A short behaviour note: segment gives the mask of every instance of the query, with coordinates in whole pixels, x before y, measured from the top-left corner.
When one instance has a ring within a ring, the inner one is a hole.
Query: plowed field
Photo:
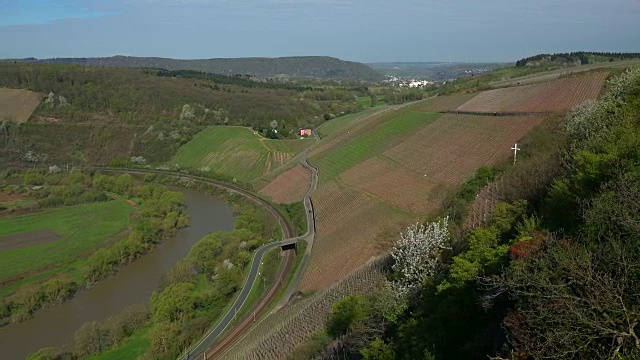
[[[299,165],[282,173],[266,186],[260,190],[260,193],[270,197],[274,202],[286,204],[302,201],[306,193],[309,189],[311,179],[311,175],[310,171]]]
[[[0,251],[5,251],[17,249],[25,247],[47,243],[63,239],[63,237],[55,232],[47,229],[48,230],[42,230],[0,237]]]
[[[541,122],[542,117],[501,117],[447,114],[414,134],[402,143],[384,152],[383,154],[415,172],[435,182],[442,182],[450,184],[459,184],[467,178],[480,166],[494,164],[506,158],[512,153],[510,148],[533,127]]]
[[[510,114],[527,113],[562,113],[587,100],[597,98],[607,77],[608,72],[598,72],[581,76],[562,79],[544,83],[492,90],[483,92],[456,109],[460,112],[481,113],[506,113]]]
[[[39,104],[41,98],[41,94],[35,93],[30,91],[18,89],[12,89],[0,88],[0,120],[8,120],[18,122],[26,122]]]

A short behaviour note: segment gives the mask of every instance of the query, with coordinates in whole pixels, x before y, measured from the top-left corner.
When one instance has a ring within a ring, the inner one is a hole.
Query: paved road
[[[253,286],[258,278],[260,266],[266,253],[275,248],[296,243],[300,241],[307,241],[312,242],[315,234],[315,227],[312,204],[310,199],[311,189],[303,201],[307,213],[308,225],[307,234],[295,238],[293,228],[286,218],[271,203],[244,189],[218,181],[190,175],[156,170],[108,168],[98,168],[104,171],[138,174],[154,173],[177,177],[188,178],[221,187],[244,196],[266,208],[278,221],[283,232],[284,240],[269,243],[260,247],[254,252],[249,273],[241,290],[235,301],[215,327],[208,332],[203,338],[179,359],[196,359],[209,349],[231,323],[245,303]],[[293,264],[292,257],[287,254],[283,260],[277,277],[278,281],[272,285],[267,294],[261,300],[254,312],[259,312],[262,308],[266,307],[271,299],[282,286],[287,277],[286,272],[290,271]],[[317,183],[317,171],[308,165],[305,154],[302,161],[308,168],[312,169],[312,187],[314,190]],[[232,344],[226,338],[225,345]],[[219,351],[225,349],[218,347]]]
[[[317,169],[312,166],[307,162],[308,150],[306,150],[301,159],[302,166],[310,170],[312,174],[311,184],[308,191],[303,200],[304,205],[307,217],[307,231],[304,235],[265,245],[266,246],[279,246],[292,244],[301,241],[306,241],[308,245],[305,253],[298,268],[283,297],[283,303],[279,304],[276,310],[288,301],[289,298],[295,289],[308,260],[315,236],[315,215],[311,198],[312,193],[315,191],[318,181]],[[224,337],[213,347],[207,351],[207,359],[214,359],[222,355],[253,326],[256,316],[266,309],[277,293],[280,288],[274,286],[261,300],[254,310],[237,325],[234,328],[231,332]],[[195,356],[200,356],[201,352],[194,352]],[[216,337],[217,338],[224,329],[223,328]],[[197,359],[197,357],[191,357],[191,359]],[[250,286],[244,285],[250,289]]]
[[[293,231],[291,226],[281,213],[267,201],[241,188],[213,180],[182,174],[151,170],[133,170],[106,168],[105,171],[134,173],[138,174],[151,173],[156,173],[179,177],[186,177],[218,186],[245,196],[265,207],[278,219],[285,239],[263,245],[255,251],[251,263],[249,273],[241,290],[235,301],[215,327],[208,332],[199,342],[180,358],[184,360],[198,358],[213,345],[234,320],[237,314],[242,308],[259,276],[260,266],[266,253],[275,248],[296,243],[300,241],[306,241],[308,245],[300,265],[284,297],[286,302],[295,288],[308,259],[315,236],[315,220],[311,195],[315,191],[318,182],[317,169],[311,166],[307,161],[308,149],[301,159],[301,164],[312,172],[312,179],[309,189],[303,201],[307,218],[307,231],[303,236],[291,237]],[[254,310],[252,314],[258,313],[266,307],[271,299],[282,286],[286,277],[282,272],[293,264],[285,264],[291,259],[284,259],[285,266],[282,266],[276,282]],[[212,353],[220,353],[228,348],[251,324],[253,315],[244,319],[242,323],[236,327],[235,331],[222,342],[212,349]]]

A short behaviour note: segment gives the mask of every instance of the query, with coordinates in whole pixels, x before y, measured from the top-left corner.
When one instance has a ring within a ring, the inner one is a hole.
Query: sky
[[[120,55],[168,57],[186,59],[232,57],[263,57],[323,55],[361,62],[416,61],[509,62],[535,54],[586,50],[591,51],[640,52],[640,0],[202,0],[0,0],[0,58],[94,57]]]

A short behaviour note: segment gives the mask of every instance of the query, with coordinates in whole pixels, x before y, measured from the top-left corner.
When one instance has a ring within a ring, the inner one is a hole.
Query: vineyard
[[[180,148],[175,156],[170,160],[169,164],[198,169],[207,169],[214,172],[234,177],[242,181],[251,181],[283,165],[305,149],[313,144],[314,139],[296,140],[269,140],[256,135],[251,129],[238,127],[228,127],[214,126],[206,128],[197,134],[191,141]]]
[[[40,103],[42,95],[37,93],[25,90],[0,88],[0,121],[5,120],[20,122],[26,122]]]
[[[469,94],[459,94],[443,96],[438,96],[427,99],[410,106],[410,108],[415,111],[440,112],[446,112],[454,110],[465,103],[470,100],[478,94],[476,93],[471,93]]]
[[[320,174],[320,181],[332,180],[342,172],[363,161],[382,152],[387,148],[401,142],[405,138],[442,115],[433,113],[413,111],[407,108],[403,108],[386,114],[378,115],[374,122],[370,121],[359,129],[350,131],[346,135],[327,144],[328,149],[321,156],[315,155],[325,149],[322,144],[312,152],[311,162],[321,168]]]
[[[311,175],[310,171],[299,165],[282,173],[266,186],[260,190],[261,194],[268,196],[276,203],[288,204],[301,201],[303,200],[304,196],[309,189],[309,185],[311,180]]]
[[[317,235],[314,243],[310,261],[298,287],[303,291],[314,291],[326,288],[335,283],[363,264],[372,257],[380,254],[381,250],[376,237],[382,230],[388,230],[395,234],[399,232],[408,215],[390,207],[379,201],[359,191],[348,188],[342,188],[334,182],[330,182],[321,186],[316,192],[313,197],[316,214],[316,225]]]
[[[458,184],[464,181],[479,167],[483,165],[492,165],[508,157],[511,152],[510,148],[532,128],[543,120],[541,117],[503,117],[447,114],[433,123],[417,132],[400,144],[384,152],[386,156],[416,173],[421,175],[434,182],[450,184]]]
[[[498,181],[494,181],[487,185],[476,197],[469,207],[462,228],[463,232],[467,232],[477,227],[484,227],[489,225],[494,207],[500,199],[500,193]]]
[[[562,113],[587,100],[597,98],[608,75],[608,72],[597,72],[580,76],[561,79],[544,83],[492,90],[483,92],[457,108],[456,112],[479,113],[517,114],[526,113]]]
[[[351,168],[340,175],[340,180],[349,186],[373,195],[386,203],[403,210],[414,213],[425,213],[435,209],[440,204],[433,198],[438,192],[439,184],[426,177],[422,176],[383,157],[376,157],[367,160]]]
[[[285,359],[298,345],[310,340],[317,333],[324,329],[326,319],[330,316],[333,304],[343,298],[351,294],[362,293],[368,293],[385,281],[387,264],[388,260],[384,258],[378,258],[369,262],[343,279],[335,285],[321,292],[316,293],[310,297],[288,306],[275,313],[269,315],[260,321],[239,341],[225,354],[220,358],[229,360],[244,359],[263,359],[268,360]]]

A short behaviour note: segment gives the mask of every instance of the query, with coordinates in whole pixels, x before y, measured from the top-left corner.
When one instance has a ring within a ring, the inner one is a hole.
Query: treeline
[[[191,70],[222,74],[249,74],[253,76],[285,78],[303,78],[307,80],[334,81],[339,82],[348,81],[352,82],[377,81],[384,79],[380,73],[361,63],[346,61],[331,57],[323,56],[309,56],[266,58],[255,57],[241,58],[223,58],[187,60],[166,58],[151,57],[111,56],[113,57],[89,58],[61,58],[39,59],[32,58],[18,59],[10,59],[15,62],[22,62],[46,64],[71,64],[102,67],[157,68],[171,70]]]
[[[31,355],[28,359],[35,360],[72,359],[81,359],[121,345],[131,336],[138,331],[145,331],[149,344],[140,358],[147,359],[174,359],[203,335],[223,312],[236,293],[242,286],[246,270],[253,256],[253,251],[268,240],[272,235],[272,224],[265,217],[262,211],[245,199],[234,196],[234,209],[238,214],[233,232],[216,232],[205,237],[192,248],[188,255],[173,266],[163,277],[160,289],[153,293],[148,305],[129,308],[104,322],[86,322],[76,333],[70,347],[58,348],[44,348]],[[199,184],[199,189],[217,191],[207,185]],[[175,181],[162,177],[157,179],[161,181]]]
[[[611,61],[634,59],[640,58],[640,53],[602,52],[571,52],[567,53],[540,54],[518,60],[516,63],[516,67],[520,67],[537,64],[534,65],[547,65],[555,63],[562,64],[571,63],[590,64],[588,63]]]
[[[215,81],[195,79],[158,77],[137,69],[91,68],[68,65],[40,65],[24,63],[0,63],[0,87],[23,88],[50,95],[36,111],[35,115],[57,118],[72,122],[110,122],[132,125],[156,125],[160,123],[169,123],[177,129],[184,126],[219,124],[249,126],[266,126],[271,120],[285,120],[291,122],[301,120],[310,121],[327,112],[330,105],[323,102],[306,101],[292,98],[298,90],[255,88],[237,84],[225,85],[227,91],[215,91]],[[185,105],[191,105],[194,117],[182,113]]]
[[[499,187],[494,199],[499,202],[488,211],[484,224],[463,232],[463,217],[447,218],[407,229],[392,251],[395,261],[387,286],[374,294],[350,297],[336,304],[328,323],[322,348],[314,353],[315,359],[540,359],[637,359],[640,355],[638,336],[640,320],[640,226],[640,146],[640,68],[611,80],[608,94],[598,102],[585,105],[565,119],[558,135],[551,126],[545,131],[529,136],[524,155],[515,166],[506,167],[494,181]],[[469,192],[496,175],[483,170],[465,189]],[[462,194],[455,203],[461,205],[468,196]]]
[[[80,260],[77,270],[57,275],[45,280],[21,286],[8,296],[0,299],[0,318],[10,318],[12,322],[19,322],[28,318],[38,309],[65,301],[77,291],[83,288],[90,287],[98,281],[113,274],[121,267],[153,249],[154,245],[173,235],[178,228],[186,226],[188,222],[184,206],[184,196],[179,192],[170,191],[166,186],[154,184],[138,184],[128,173],[116,177],[99,174],[94,175],[77,172],[69,174],[46,175],[42,173],[27,172],[23,174],[16,174],[12,176],[21,176],[25,184],[43,184],[32,195],[40,199],[36,203],[46,207],[65,205],[65,202],[77,203],[81,199],[93,201],[110,198],[109,194],[134,199],[139,205],[131,232],[125,237],[109,247],[99,249],[86,259]]]
[[[163,77],[175,77],[208,80],[216,84],[232,85],[236,85],[248,88],[283,89],[297,91],[302,91],[313,90],[313,87],[306,85],[300,85],[287,82],[281,82],[273,79],[265,78],[260,78],[249,75],[236,74],[231,76],[228,76],[214,73],[210,73],[192,70],[166,70],[162,69],[158,70],[149,69],[144,72]]]

